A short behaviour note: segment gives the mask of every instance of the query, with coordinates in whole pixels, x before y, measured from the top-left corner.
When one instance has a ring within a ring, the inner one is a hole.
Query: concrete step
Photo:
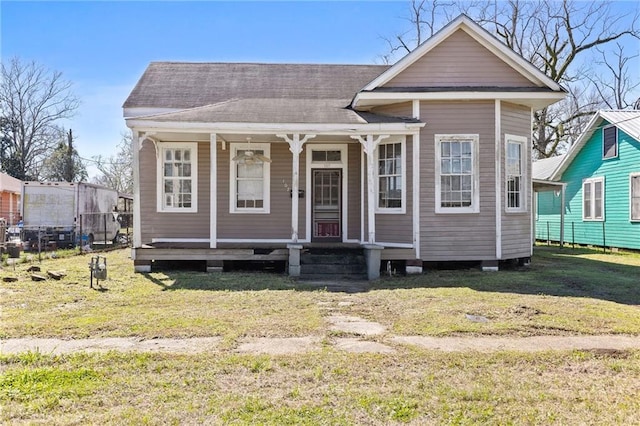
[[[301,274],[306,274],[366,274],[367,272],[366,265],[362,264],[301,264]]]
[[[320,249],[314,248],[302,253],[300,260],[300,275],[303,280],[323,280],[333,282],[345,280],[352,281],[363,280],[367,280],[367,272],[366,261],[362,249],[330,249],[324,248]]]

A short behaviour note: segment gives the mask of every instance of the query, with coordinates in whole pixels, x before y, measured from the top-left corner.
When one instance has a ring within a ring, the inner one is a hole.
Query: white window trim
[[[175,213],[193,213],[197,212],[198,191],[198,145],[196,142],[180,143],[157,142],[159,154],[157,158],[157,212],[164,213],[168,212]],[[164,203],[164,160],[165,156],[164,153],[166,149],[191,149],[191,169],[192,191],[192,206],[188,208],[165,207]]]
[[[230,156],[229,160],[230,164],[230,173],[229,212],[233,214],[270,214],[270,162],[263,162],[263,208],[238,208],[236,197],[237,182],[236,177],[236,164],[233,160],[237,154],[237,150],[245,150],[250,149],[263,151],[265,156],[271,158],[270,151],[270,143],[230,143]]]
[[[602,141],[601,146],[601,154],[603,160],[609,160],[618,158],[619,154],[619,147],[618,130],[615,125],[609,125],[602,128],[601,132],[601,137]],[[605,129],[615,128],[615,155],[610,157],[605,157]]]
[[[454,214],[479,213],[479,134],[435,134],[435,213]],[[470,141],[472,142],[472,149],[473,157],[472,166],[473,170],[472,185],[472,202],[470,207],[441,207],[441,143],[447,141]]]
[[[376,165],[375,172],[375,191],[376,195],[375,210],[376,214],[406,214],[406,205],[407,203],[406,188],[407,164],[406,159],[406,137],[386,139],[383,142],[379,143],[375,150]],[[382,145],[395,144],[400,142],[401,146],[401,163],[402,167],[401,182],[402,187],[401,194],[401,207],[395,208],[380,207],[379,202],[379,147]]]
[[[583,221],[590,222],[601,222],[605,221],[605,177],[597,177],[593,178],[584,179],[582,183],[582,217]],[[594,192],[596,182],[602,182],[602,199],[601,203],[602,211],[602,218],[594,218],[595,208],[595,204],[596,203],[592,202],[590,206],[591,208],[590,217],[585,217],[584,205],[584,201],[585,193],[584,188],[586,184],[590,184],[592,187],[592,201],[596,201],[595,200],[595,190]]]
[[[505,134],[504,163],[505,171],[504,175],[505,205],[505,211],[509,213],[523,213],[528,211],[528,207],[527,203],[528,197],[527,191],[528,185],[526,185],[528,173],[527,164],[527,153],[528,139],[525,137],[507,134]],[[522,145],[520,151],[521,171],[520,208],[509,207],[508,190],[508,147],[510,143]]]
[[[640,222],[640,218],[636,219],[633,218],[632,211],[633,206],[632,202],[633,188],[633,178],[636,177],[640,177],[640,172],[634,172],[629,174],[629,218],[630,222]]]

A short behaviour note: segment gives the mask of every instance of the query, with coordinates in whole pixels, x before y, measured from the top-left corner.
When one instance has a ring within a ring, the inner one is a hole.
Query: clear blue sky
[[[223,2],[215,1],[170,2],[166,1],[99,1],[45,2],[0,0],[0,54],[3,60],[18,55],[24,62],[33,60],[52,70],[61,71],[66,79],[73,82],[73,90],[82,102],[76,116],[64,126],[74,130],[80,155],[86,159],[94,155],[112,155],[126,128],[122,115],[122,104],[149,62],[165,60],[182,61],[215,61],[334,63],[380,63],[379,55],[386,53],[388,44],[382,39],[408,30],[409,1],[392,1]],[[622,7],[632,9],[638,7],[636,2],[625,2]]]
[[[191,2],[143,1],[103,1],[43,2],[2,0],[0,4],[1,32],[1,55],[3,60],[16,56],[26,61],[34,60],[50,69],[62,72],[64,77],[73,83],[73,91],[83,102],[74,118],[65,124],[77,137],[77,147],[82,157],[88,158],[94,155],[112,155],[126,128],[122,115],[122,104],[149,62],[165,60],[184,61],[213,61],[336,63],[374,63],[379,55],[385,53],[386,45],[382,38],[406,28],[408,24],[402,17],[408,16],[408,1],[378,2],[236,2],[200,1]]]

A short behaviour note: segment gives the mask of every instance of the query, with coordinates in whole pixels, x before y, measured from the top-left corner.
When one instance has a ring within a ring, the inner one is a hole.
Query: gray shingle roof
[[[359,90],[389,67],[381,65],[286,64],[153,62],[148,67],[125,102],[124,108],[167,108],[184,109],[216,104],[235,99],[351,99]]]
[[[158,122],[181,122],[204,123],[212,122],[281,123],[341,123],[350,124],[396,122],[418,122],[412,118],[390,117],[370,113],[358,112],[346,108],[351,100],[348,99],[234,99],[216,104],[193,108],[180,111],[152,115],[136,118],[140,120],[148,120]]]

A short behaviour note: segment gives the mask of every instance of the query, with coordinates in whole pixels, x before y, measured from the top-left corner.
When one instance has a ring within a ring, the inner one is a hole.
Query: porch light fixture
[[[242,164],[247,164],[249,165],[257,163],[270,163],[272,160],[263,154],[257,153],[251,149],[251,137],[247,137],[247,149],[242,151],[242,152],[234,157],[233,160]]]

